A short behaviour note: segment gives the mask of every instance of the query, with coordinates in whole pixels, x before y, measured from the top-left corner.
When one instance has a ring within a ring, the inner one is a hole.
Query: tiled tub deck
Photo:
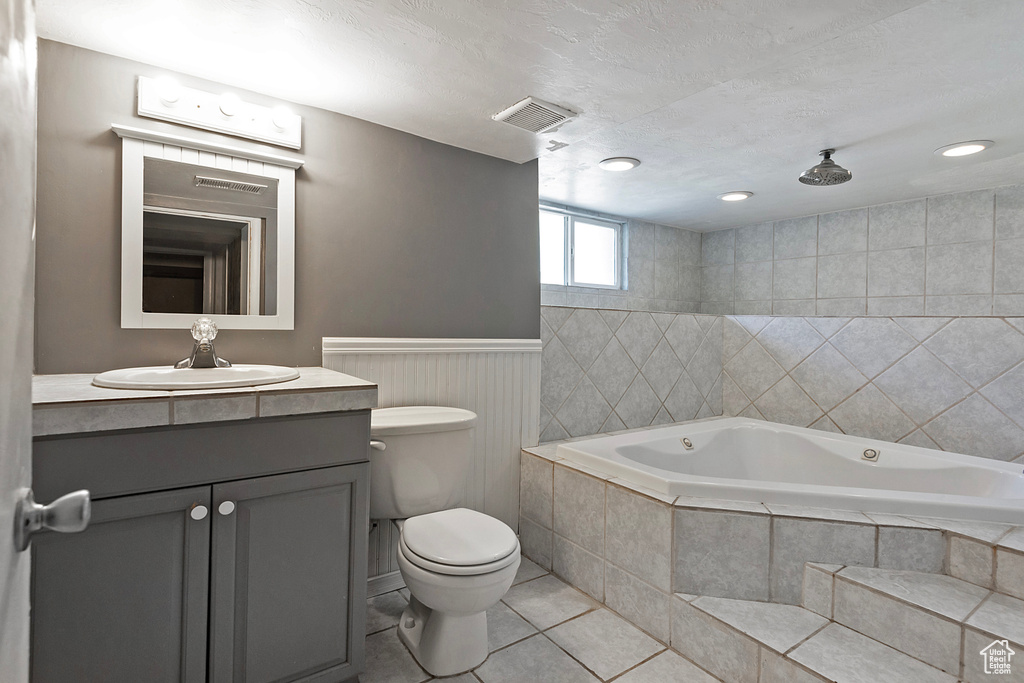
[[[970,649],[986,638],[1007,638],[1016,650],[1024,636],[1024,527],[776,505],[667,496],[556,457],[554,443],[522,451],[520,537],[524,554],[725,681],[845,680],[843,671],[829,671],[830,662],[812,665],[817,649],[845,643],[860,654],[849,659],[858,666],[886,660],[886,652],[908,660],[893,661],[894,680],[985,680],[970,673],[980,656]],[[900,629],[929,634],[929,642],[948,643],[920,652],[897,641],[900,634],[876,634],[857,620],[867,623],[899,623]],[[849,615],[849,596],[854,589],[881,596],[877,614]],[[771,636],[782,622],[792,622],[800,637],[775,647],[757,636],[758,627]],[[1024,681],[1024,662],[1013,675],[1000,680]],[[832,613],[835,600],[846,600],[844,611]],[[700,634],[715,633],[713,641],[703,641]],[[718,651],[706,663],[700,657]]]

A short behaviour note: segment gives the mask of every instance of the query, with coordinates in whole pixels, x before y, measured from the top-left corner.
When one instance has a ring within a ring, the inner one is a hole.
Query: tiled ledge
[[[809,561],[947,574],[1019,598],[1024,591],[1024,527],[996,524],[743,502],[668,496],[557,457],[555,443],[524,449],[521,461],[520,539],[525,554],[665,643],[668,639],[672,594],[680,593],[796,604],[800,602],[804,563]]]
[[[92,386],[93,374],[38,375],[33,378],[33,436],[41,436],[257,418],[265,417],[369,409],[377,406],[377,386],[370,382],[320,367],[298,368],[301,377],[292,381],[253,387],[201,390],[145,391],[110,389]]]

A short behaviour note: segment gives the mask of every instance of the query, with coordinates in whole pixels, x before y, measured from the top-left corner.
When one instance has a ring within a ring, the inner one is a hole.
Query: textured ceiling
[[[1024,3],[1020,0],[670,0],[664,1],[274,0],[36,0],[40,36],[365,119],[445,143],[519,162],[540,157],[540,198],[595,210],[703,230],[1024,181]],[[491,120],[489,116],[530,94],[581,112],[558,131],[541,137]],[[795,181],[800,172],[816,162],[819,148],[837,147],[836,161],[853,172],[852,182],[836,187],[806,187]],[[975,157],[945,160],[931,154],[940,145],[973,138],[994,139],[997,145]],[[597,161],[613,154],[639,157],[640,168],[621,175],[598,170]],[[715,197],[726,190],[753,190],[755,198],[727,205]],[[549,152],[551,139],[569,145]]]

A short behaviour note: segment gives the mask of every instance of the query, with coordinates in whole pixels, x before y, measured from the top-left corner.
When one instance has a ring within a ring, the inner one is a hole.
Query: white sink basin
[[[245,365],[239,364],[226,368],[187,368],[177,369],[171,366],[160,366],[129,368],[107,371],[94,377],[93,384],[100,387],[124,389],[151,390],[183,390],[210,389],[255,386],[288,381],[299,377],[298,369],[268,365]]]

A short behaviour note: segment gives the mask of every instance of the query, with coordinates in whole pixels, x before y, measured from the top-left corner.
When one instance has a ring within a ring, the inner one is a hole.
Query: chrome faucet
[[[231,363],[226,360],[217,357],[213,343],[218,331],[216,324],[210,318],[202,317],[195,321],[191,329],[191,333],[195,342],[191,355],[175,364],[174,368],[206,368],[231,367]]]

